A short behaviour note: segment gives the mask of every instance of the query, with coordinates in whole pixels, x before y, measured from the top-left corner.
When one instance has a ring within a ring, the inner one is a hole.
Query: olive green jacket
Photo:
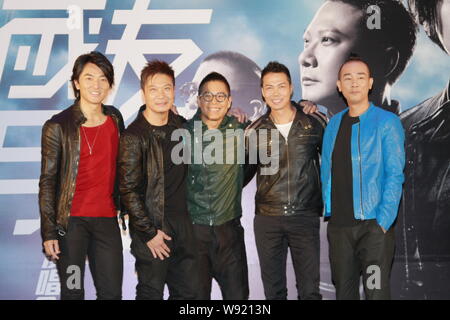
[[[248,123],[239,123],[235,117],[226,116],[218,128],[210,131],[200,118],[200,108],[195,116],[185,124],[190,136],[186,141],[190,146],[190,162],[188,166],[187,189],[188,209],[194,224],[218,226],[242,215],[241,200],[242,188],[252,177],[244,177],[245,164],[244,130]],[[233,134],[242,131],[239,139]],[[238,158],[239,150],[241,151],[241,159]],[[217,139],[217,144],[213,143]]]

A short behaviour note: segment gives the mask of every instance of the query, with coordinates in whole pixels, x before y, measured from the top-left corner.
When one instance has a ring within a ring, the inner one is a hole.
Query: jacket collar
[[[202,123],[202,127],[205,131],[206,130],[208,129],[206,124],[202,121],[201,116],[201,110],[199,107],[197,111],[191,120],[188,122],[192,125],[193,125],[195,121],[201,121]],[[231,121],[232,121],[233,117],[227,115],[226,114],[224,118],[217,129],[222,129],[227,127]]]
[[[139,109],[136,119],[139,123],[139,124],[144,126],[145,127],[153,128],[157,128],[157,126],[154,126],[149,123],[143,114],[143,112],[146,108],[146,106],[144,103]],[[179,121],[177,118],[177,115],[170,110],[169,111],[169,116],[167,125],[169,126],[178,127],[180,126]]]
[[[399,101],[392,99],[390,104],[384,103],[381,106],[382,109],[386,110],[398,115],[400,112],[400,105]]]
[[[78,126],[82,125],[83,123],[87,121],[87,119],[83,114],[80,107],[79,100],[77,100],[71,107],[73,118],[75,122]],[[112,114],[112,110],[103,104],[102,105],[102,110],[103,114],[108,116]]]
[[[450,100],[450,79],[449,81],[444,89],[440,98],[439,99],[439,106],[441,106],[449,102]]]
[[[293,121],[293,127],[295,125],[294,124],[298,124],[302,127],[308,126],[309,122],[301,121],[305,119],[305,115],[304,115],[302,107],[300,105],[293,101],[291,101],[291,105],[296,108],[296,113],[295,117]],[[262,123],[261,127],[264,128],[275,128],[275,124],[272,120],[270,116],[271,115],[271,111],[270,107],[266,108],[268,109],[266,113],[262,116],[262,120],[261,118]]]
[[[426,108],[421,108],[428,112],[422,119],[413,125],[414,130],[420,130],[424,132],[430,129],[434,129],[439,128],[439,130],[432,130],[434,136],[438,134],[438,131],[443,132],[443,126],[440,125],[440,123],[444,118],[448,117],[450,106],[450,80],[447,87],[439,94],[433,98],[435,102],[427,104]]]
[[[359,115],[359,117],[360,121],[364,121],[370,114],[374,108],[375,107],[373,103],[371,101],[369,107],[363,114]]]
[[[362,121],[368,117],[374,108],[375,106],[371,101],[368,108],[363,114],[359,115],[360,122],[361,121]],[[339,118],[342,118],[344,114],[348,112],[349,111],[349,107],[346,108],[336,115],[337,116],[339,116]]]

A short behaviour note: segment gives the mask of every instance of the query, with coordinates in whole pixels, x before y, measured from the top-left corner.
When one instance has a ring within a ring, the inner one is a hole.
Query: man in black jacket
[[[404,190],[397,223],[397,241],[396,262],[393,269],[393,287],[400,289],[399,297],[411,299],[450,299],[450,293],[450,227],[450,172],[449,168],[450,150],[450,82],[434,96],[407,110],[399,115],[405,130],[405,145],[406,157]],[[450,54],[450,0],[409,0],[409,6],[412,14],[424,28],[429,38],[447,54]]]
[[[120,141],[119,164],[120,189],[121,199],[130,219],[131,253],[135,256],[138,281],[136,299],[163,299],[164,286],[167,282],[171,299],[194,299],[196,295],[196,281],[195,248],[192,224],[187,209],[185,182],[187,168],[185,163],[175,164],[171,157],[172,149],[180,142],[171,140],[172,132],[182,127],[185,120],[171,111],[174,101],[175,78],[173,69],[165,62],[155,60],[148,63],[141,73],[141,83],[145,104],[141,107],[137,117],[126,129]]]
[[[119,206],[116,178],[116,160],[120,134],[124,128],[122,116],[116,108],[101,104],[106,98],[114,82],[114,72],[113,67],[106,57],[97,51],[79,56],[75,62],[71,79],[76,100],[72,106],[54,116],[44,124],[42,132],[42,150],[41,173],[39,185],[39,202],[41,221],[41,234],[46,255],[56,261],[61,287],[61,299],[84,299],[84,287],[83,283],[86,255],[89,259],[89,265],[96,289],[98,299],[121,299],[123,267],[122,244],[117,218]]]
[[[261,84],[263,98],[271,110],[249,126],[246,133],[249,156],[252,163],[252,154],[258,154],[257,174],[256,211],[254,230],[266,299],[287,299],[286,276],[286,263],[288,248],[290,249],[295,271],[299,299],[321,299],[319,288],[320,243],[319,234],[320,216],[323,207],[322,203],[319,170],[319,156],[325,122],[318,114],[306,115],[301,108],[290,100],[293,90],[290,74],[287,67],[277,62],[271,62],[262,70]],[[278,161],[278,170],[269,167],[260,158],[262,153]],[[258,150],[251,150],[256,145]]]

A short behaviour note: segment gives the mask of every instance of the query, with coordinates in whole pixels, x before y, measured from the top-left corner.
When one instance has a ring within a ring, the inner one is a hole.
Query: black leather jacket
[[[405,129],[406,145],[406,158],[404,190],[397,225],[398,235],[396,256],[407,263],[414,262],[421,266],[424,262],[434,261],[436,264],[443,261],[450,262],[450,136],[450,81],[448,86],[439,94],[404,112],[400,116]],[[410,267],[410,273],[413,278],[414,268]]]
[[[119,163],[118,161],[119,173],[121,202],[129,216],[129,225],[132,238],[137,234],[143,242],[147,242],[153,238],[156,234],[158,229],[164,229],[164,182],[163,151],[162,144],[165,132],[150,125],[143,115],[145,108],[143,104],[136,118],[126,129],[121,138],[119,150]],[[177,128],[181,128],[186,120],[170,111],[169,114],[168,125]]]
[[[256,214],[268,216],[320,215],[323,208],[321,193],[319,158],[324,130],[326,123],[320,116],[314,114],[306,116],[298,105],[293,102],[291,103],[298,109],[288,136],[288,141],[279,133],[270,116],[270,110],[264,115],[250,125],[246,131],[247,147],[251,148],[254,143],[250,142],[250,132],[254,128],[257,138],[258,155],[266,150],[273,157],[279,158],[279,168],[275,174],[265,175],[260,171],[270,165],[263,165],[258,156],[257,173],[257,190],[255,198],[256,206]],[[272,144],[272,140],[268,132],[268,139],[261,139],[260,131],[274,129],[278,135],[278,154]],[[250,155],[248,159],[252,160]]]
[[[57,240],[57,234],[64,235],[67,229],[68,219],[75,190],[80,153],[80,126],[87,120],[82,113],[79,105],[76,103],[70,107],[55,115],[44,124],[42,131],[42,143],[41,172],[39,184],[39,202],[41,222],[41,234],[43,241],[52,240]],[[111,116],[117,126],[119,134],[124,130],[124,124],[122,116],[119,110],[112,106],[103,105],[102,108],[105,115]],[[118,188],[118,181],[116,176],[116,181],[114,197],[116,208],[120,210]]]

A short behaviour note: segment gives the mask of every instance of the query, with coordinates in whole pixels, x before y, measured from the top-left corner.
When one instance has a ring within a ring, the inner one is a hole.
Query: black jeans
[[[176,216],[165,217],[165,221],[163,231],[173,239],[169,241],[164,241],[171,250],[169,258],[162,260],[158,258],[154,258],[148,246],[137,236],[132,234],[131,251],[136,260],[135,267],[138,278],[138,283],[136,287],[136,300],[162,300],[164,296],[164,287],[167,282],[169,293],[169,300],[195,299],[197,290],[195,246],[195,240],[192,229],[192,224],[187,212]]]
[[[199,283],[199,290],[197,298],[201,300],[209,300],[210,298],[212,281],[213,277],[218,283],[224,300],[244,300],[248,299],[249,293],[248,270],[244,238],[244,230],[240,223],[240,218],[236,218],[219,226],[211,226],[194,224],[194,231],[197,242],[198,271]]]
[[[390,299],[390,281],[389,281],[393,258],[395,245],[395,236],[394,229],[392,226],[385,235],[375,219],[362,221],[355,226],[351,227],[344,227],[328,224],[327,230],[329,245],[329,255],[333,281],[336,288],[336,299],[341,300],[360,300],[359,287],[361,273],[362,275],[365,295],[367,300],[385,300]]]
[[[286,273],[286,266],[288,247],[291,253],[296,279],[296,283],[298,295],[298,299],[307,300],[320,300],[322,297],[319,290],[320,278],[320,238],[319,234],[320,222],[319,216],[264,216],[256,215],[254,221],[254,229],[256,244],[261,270],[261,275],[266,299],[271,300],[287,300]]]
[[[122,242],[117,217],[108,218],[102,217],[71,217],[69,218],[68,229],[64,236],[58,236],[58,240],[61,252],[57,261],[57,267],[60,280],[62,300],[80,300],[84,299],[84,278],[86,259],[87,255],[89,262],[89,266],[94,282],[97,294],[97,299],[102,300],[120,300],[122,296],[123,262],[122,247]]]

